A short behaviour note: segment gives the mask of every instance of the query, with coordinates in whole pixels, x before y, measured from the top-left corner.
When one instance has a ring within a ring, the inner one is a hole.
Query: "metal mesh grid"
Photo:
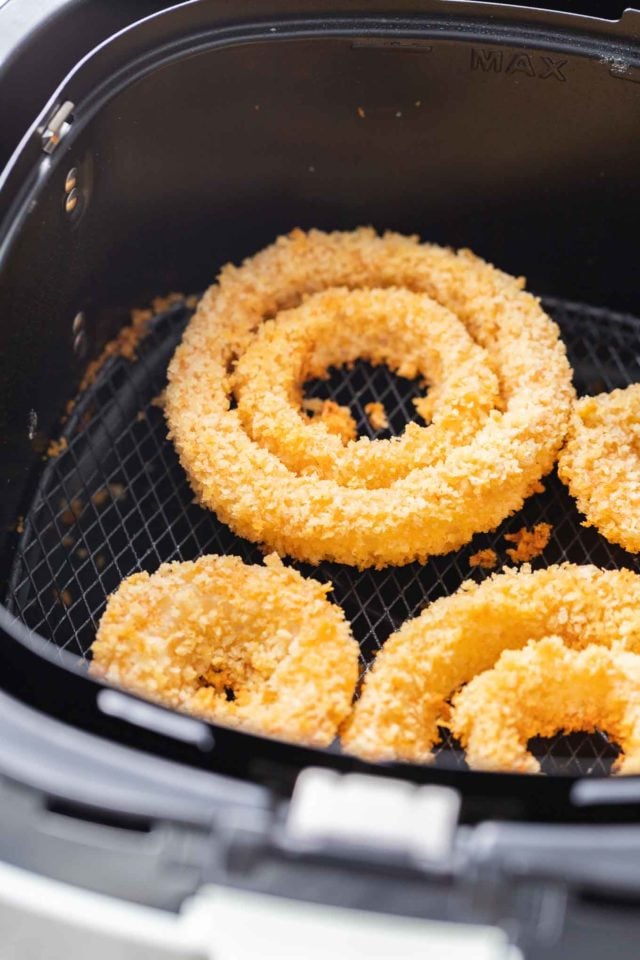
[[[167,363],[190,315],[184,305],[177,305],[155,318],[134,362],[114,356],[105,364],[92,388],[81,398],[64,430],[69,447],[46,464],[26,518],[9,585],[7,605],[23,622],[58,646],[84,657],[89,650],[107,595],[128,575],[139,569],[154,570],[163,561],[192,559],[206,552],[235,553],[255,563],[261,556],[257,547],[235,536],[209,512],[198,507],[167,435],[162,410],[154,400],[164,387]],[[434,599],[454,592],[466,578],[481,579],[488,574],[470,568],[469,556],[482,548],[495,548],[501,562],[506,562],[504,534],[545,520],[553,525],[552,540],[534,567],[568,560],[611,568],[623,566],[639,569],[638,558],[608,543],[594,530],[583,528],[571,497],[555,475],[547,479],[545,492],[529,498],[522,511],[505,521],[494,533],[477,535],[462,551],[431,559],[428,564],[359,572],[339,564],[297,565],[304,574],[333,581],[335,600],[343,607],[359,643],[364,670],[389,634]],[[559,324],[569,352],[579,393],[596,393],[640,381],[640,321],[603,310],[557,301],[546,301],[546,307]],[[361,433],[381,437],[399,432],[416,411],[410,400],[420,392],[417,384],[394,376],[387,368],[358,363],[350,370],[335,371],[329,380],[308,384],[307,394],[329,398],[350,406]],[[602,735],[559,735],[549,740],[537,739],[530,744],[546,772],[606,774],[618,750]],[[373,432],[363,410],[366,402],[383,401],[392,430]],[[445,736],[439,751],[464,766],[464,756],[455,743]]]

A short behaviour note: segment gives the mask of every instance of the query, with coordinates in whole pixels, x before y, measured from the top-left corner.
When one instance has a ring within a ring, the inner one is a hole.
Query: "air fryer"
[[[46,797],[46,809],[94,823],[129,825],[135,838],[168,819],[192,838],[215,834],[223,850],[214,868],[235,884],[419,915],[438,909],[451,918],[520,914],[515,900],[570,889],[633,899],[640,890],[637,865],[639,781],[609,775],[618,747],[603,735],[572,735],[531,743],[545,773],[542,777],[469,771],[461,748],[444,733],[433,764],[366,764],[341,752],[301,747],[175,714],[89,677],[86,658],[108,595],[129,573],[219,551],[259,562],[260,552],[195,503],[170,441],[157,397],[164,388],[167,364],[200,294],[226,261],[240,261],[291,228],[351,229],[364,223],[473,251],[526,281],[561,328],[580,393],[596,393],[640,380],[640,332],[636,234],[640,217],[640,11],[611,8],[553,10],[459,0],[227,4],[202,0],[158,11],[85,50],[58,86],[54,71],[42,102],[2,106],[23,138],[6,164],[0,197],[0,319],[3,335],[0,369],[2,640],[2,699],[7,742],[0,752],[12,792]],[[445,862],[429,866],[347,858],[327,844],[310,854],[281,839],[289,796],[301,772],[308,768],[453,789],[461,802],[459,824]],[[554,526],[551,543],[534,565],[568,561],[639,570],[638,559],[584,526],[569,493],[553,474],[518,514],[456,553],[405,567],[361,571],[329,563],[300,571],[332,582],[360,645],[363,672],[390,633],[427,604],[475,576],[468,559],[478,549],[503,545],[504,534],[545,520]],[[15,829],[0,839],[0,857],[65,880],[113,893],[122,881],[130,899],[175,906],[214,862],[188,848],[189,870],[162,869],[123,848],[99,871],[60,856],[32,810],[11,801]],[[411,418],[416,385],[362,362],[306,389],[350,405],[361,433],[368,432],[364,404],[383,399],[394,433]],[[116,351],[104,361],[104,349],[130,321],[130,313],[175,290],[185,294],[157,308],[132,358]],[[479,907],[467,888],[470,866],[501,892]],[[15,840],[27,824],[38,838],[27,854]],[[23,53],[47,38],[44,25],[25,40]],[[82,14],[66,9],[61,24],[78,27]],[[16,59],[9,58],[5,82],[15,87]]]

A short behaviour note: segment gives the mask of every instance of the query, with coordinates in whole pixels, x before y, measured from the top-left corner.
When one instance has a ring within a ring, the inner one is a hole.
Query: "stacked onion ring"
[[[440,736],[439,725],[450,726],[471,748],[469,760],[483,767],[534,769],[534,762],[523,761],[527,734],[609,725],[610,732],[618,736],[632,756],[620,766],[627,772],[638,765],[637,720],[632,701],[640,701],[639,671],[635,664],[640,658],[640,577],[629,570],[604,571],[589,565],[564,564],[533,572],[526,568],[497,574],[480,584],[468,582],[453,595],[438,600],[400,628],[386,642],[365,679],[361,695],[342,735],[345,749],[371,760],[428,761]],[[530,641],[541,641],[550,636],[557,638],[516,657],[503,655],[505,651],[522,651]],[[491,749],[491,738],[505,747],[504,753]],[[629,668],[629,680],[620,686],[616,680]],[[593,679],[592,702],[588,696],[589,676]],[[635,656],[621,659],[621,649]],[[462,687],[451,711],[450,701]],[[515,712],[524,714],[520,721],[513,721]],[[582,651],[584,656],[573,658],[574,651]],[[527,678],[527,663],[534,668]],[[506,725],[502,740],[499,727]]]
[[[362,567],[406,563],[455,550],[480,531],[489,531],[519,507],[553,465],[565,432],[572,398],[571,373],[556,326],[518,280],[503,273],[471,254],[419,243],[416,238],[361,229],[350,233],[292,232],[238,267],[227,266],[202,300],[170,364],[165,408],[172,439],[197,497],[238,534],[285,555],[314,563],[327,559]],[[301,383],[333,363],[349,362],[360,355],[389,365],[399,373],[418,373],[434,388],[422,408],[434,419],[427,427],[411,426],[400,438],[388,441],[353,440],[345,446],[319,422],[309,422],[301,408]],[[459,363],[478,387],[475,401],[461,374]]]

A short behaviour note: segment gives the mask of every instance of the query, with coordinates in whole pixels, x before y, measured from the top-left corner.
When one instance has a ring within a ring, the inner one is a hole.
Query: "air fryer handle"
[[[46,956],[48,960],[172,960],[253,960],[257,957],[276,957],[280,960],[356,960],[373,954],[380,960],[423,960],[427,957],[455,960],[515,960],[522,955],[510,945],[506,934],[496,927],[436,922],[310,904],[216,886],[203,887],[177,914],[127,903],[73,887],[0,863],[0,927],[5,945],[13,957],[27,950],[30,956]]]
[[[542,880],[557,880],[568,885],[591,891],[640,899],[640,827],[636,825],[605,826],[556,824],[525,824],[501,822],[485,822],[473,829],[467,839],[465,852],[470,861],[480,869],[490,866],[513,879],[527,877]]]

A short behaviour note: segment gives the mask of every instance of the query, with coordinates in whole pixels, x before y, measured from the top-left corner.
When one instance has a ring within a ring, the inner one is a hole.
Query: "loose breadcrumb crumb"
[[[375,401],[365,404],[364,411],[368,418],[371,426],[375,431],[389,428],[389,423],[384,406],[381,402]]]
[[[68,440],[64,437],[57,439],[52,439],[49,443],[46,453],[47,458],[54,458],[58,456],[63,452],[68,449]]]
[[[184,294],[179,292],[171,292],[164,296],[156,296],[151,302],[151,308],[154,314],[159,314],[164,312],[177,303],[185,303],[186,299]]]
[[[324,400],[317,398],[308,398],[303,401],[303,408],[310,418],[324,423],[329,432],[340,438],[344,444],[357,438],[357,425],[350,411],[349,407],[340,405],[329,399]]]
[[[494,569],[498,561],[498,557],[496,551],[490,548],[489,548],[478,551],[478,552],[469,557],[469,564],[472,568],[479,567],[486,569]]]
[[[122,483],[109,483],[104,487],[95,492],[91,497],[91,501],[95,507],[101,507],[107,503],[116,500],[122,499],[126,493],[126,489]]]
[[[199,299],[196,295],[186,295],[177,292],[171,292],[164,296],[157,296],[152,300],[150,308],[133,308],[130,312],[130,324],[121,328],[116,337],[107,343],[99,356],[88,364],[79,387],[80,394],[94,383],[97,376],[109,357],[119,355],[133,362],[137,359],[137,349],[140,342],[147,334],[150,322],[154,316],[165,311],[178,303],[183,303],[190,309],[194,309]],[[77,401],[73,400],[67,403],[66,412],[67,416],[71,413]]]
[[[84,506],[80,498],[74,498],[70,501],[63,500],[60,504],[62,512],[60,516],[61,522],[66,526],[72,526],[81,514],[84,508]]]
[[[66,589],[61,590],[54,589],[54,596],[57,601],[61,603],[66,607],[72,606],[73,599],[71,593]]]
[[[512,534],[505,534],[503,539],[515,544],[515,548],[508,548],[506,552],[513,562],[518,563],[528,562],[541,554],[548,544],[553,528],[551,524],[543,522],[536,525],[530,530],[524,527]]]

